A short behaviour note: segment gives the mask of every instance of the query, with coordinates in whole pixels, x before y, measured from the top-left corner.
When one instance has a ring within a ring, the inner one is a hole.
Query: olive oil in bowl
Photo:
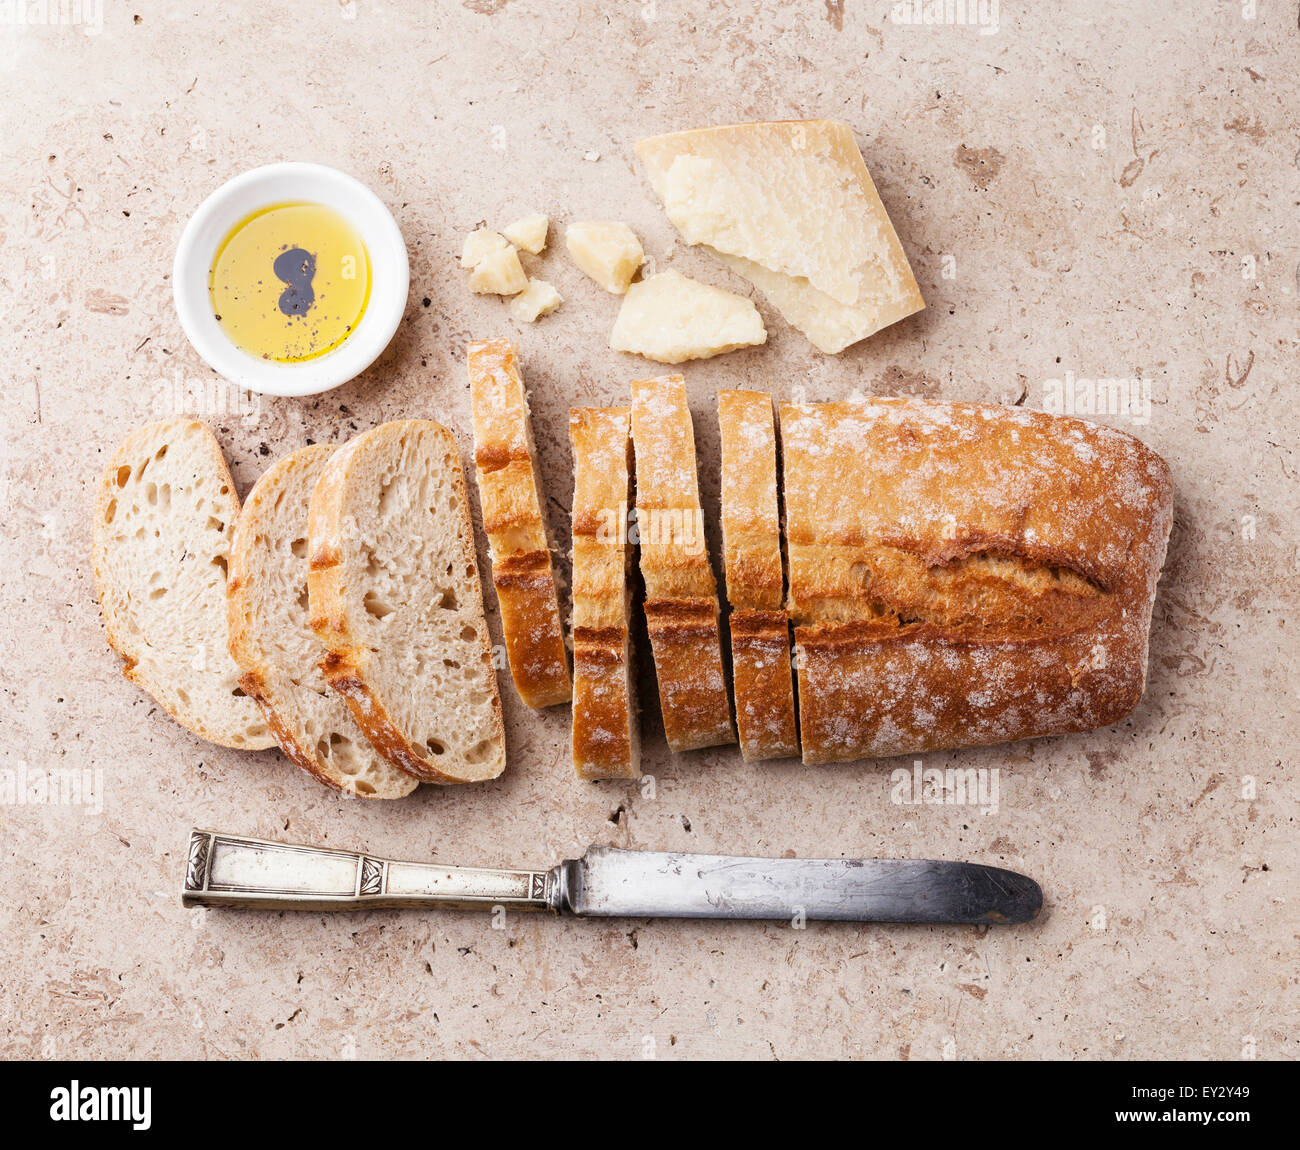
[[[369,302],[371,283],[370,260],[360,236],[349,220],[332,208],[312,203],[288,203],[264,208],[238,223],[218,247],[210,269],[209,290],[214,315],[227,337],[242,351],[261,359],[292,363],[318,358],[339,347],[358,326]]]

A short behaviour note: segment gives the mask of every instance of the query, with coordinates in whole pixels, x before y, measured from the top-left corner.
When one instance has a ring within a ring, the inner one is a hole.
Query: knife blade
[[[763,858],[631,851],[592,846],[581,859],[561,864],[567,910],[587,916],[732,918],[737,919],[795,919],[901,923],[1014,923],[1032,920],[1041,909],[1042,893],[1036,882],[1015,872],[973,863],[940,860]]]
[[[594,845],[580,859],[566,860],[547,870],[506,870],[399,861],[357,852],[276,842],[195,829],[189,838],[182,904],[316,910],[385,907],[544,909],[584,917],[645,917],[852,921],[891,923],[1025,923],[1038,916],[1043,892],[1031,878],[1000,868],[958,861],[891,859],[777,859],[670,852],[641,852]]]

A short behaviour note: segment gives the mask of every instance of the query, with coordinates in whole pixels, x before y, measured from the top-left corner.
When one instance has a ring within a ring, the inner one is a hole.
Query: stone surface
[[[196,7],[142,3],[105,12],[101,29],[0,25],[0,294],[5,377],[0,763],[12,779],[76,767],[102,779],[102,803],[9,805],[0,846],[0,1054],[12,1057],[746,1057],[1012,1058],[1293,1057],[1297,1054],[1296,479],[1296,28],[1290,5],[1003,5],[998,30],[899,24],[883,1],[757,6],[659,0],[614,6],[493,0],[412,7],[359,1],[289,10],[243,1]],[[605,346],[619,304],[571,266],[558,239],[567,219],[627,220],[656,264],[741,292],[745,284],[675,238],[632,157],[636,137],[711,121],[836,116],[852,123],[930,307],[838,357],[820,356],[760,299],[770,345],[687,366],[709,515],[717,513],[715,389],[743,384],[823,399],[864,392],[1045,405],[1057,379],[1139,378],[1150,385],[1149,421],[1112,411],[1097,418],[1135,431],[1172,463],[1178,517],[1156,609],[1147,697],[1129,722],[1088,735],[928,757],[926,766],[998,769],[999,810],[892,803],[891,761],[807,770],[793,763],[745,766],[732,749],[669,758],[645,683],[652,797],[633,786],[579,784],[566,762],[567,713],[528,714],[503,676],[511,768],[499,782],[372,806],[334,796],[274,753],[242,754],[202,745],[127,682],[103,638],[88,560],[90,491],[102,458],[132,426],[185,409],[215,427],[243,491],[278,453],[408,415],[444,420],[470,450],[465,341],[508,333],[520,341],[550,502],[562,543],[570,487],[565,415],[570,405],[625,401],[628,380],[660,370]],[[1037,925],[1015,929],[564,921],[461,913],[277,914],[182,910],[177,895],[191,825],[468,864],[547,864],[593,843],[779,855],[945,856],[997,862],[1037,876],[1049,903]],[[186,218],[208,192],[242,169],[286,157],[323,162],[356,174],[391,206],[408,240],[414,277],[406,319],[381,363],[352,384],[307,402],[232,395],[190,350],[171,307],[171,254]],[[533,327],[514,323],[503,301],[472,296],[456,261],[465,233],[534,210],[553,214],[551,247],[528,266],[558,286],[566,304]]]

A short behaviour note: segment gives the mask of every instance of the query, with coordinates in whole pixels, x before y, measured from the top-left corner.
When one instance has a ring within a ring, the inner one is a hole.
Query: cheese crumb
[[[480,228],[468,235],[464,243],[460,262],[463,269],[473,269],[487,256],[508,247],[506,238],[499,233],[487,228]]]
[[[630,286],[610,337],[611,349],[638,354],[661,363],[676,364],[691,359],[706,358],[742,347],[766,343],[767,335],[760,315],[751,301],[739,295],[687,278],[676,271],[669,270]]]
[[[604,289],[615,294],[626,293],[633,277],[645,258],[642,247],[634,232],[626,224],[604,221],[575,222],[566,229],[566,245],[570,255],[579,268]]]
[[[481,294],[514,295],[527,288],[528,281],[515,248],[508,245],[482,257],[473,268],[469,278],[470,291]]]
[[[539,254],[546,248],[549,220],[547,215],[540,213],[534,213],[517,220],[504,229],[504,236],[517,248],[533,254]]]
[[[564,300],[551,283],[534,279],[529,281],[527,288],[510,302],[510,309],[515,318],[523,322],[531,323],[555,310]]]

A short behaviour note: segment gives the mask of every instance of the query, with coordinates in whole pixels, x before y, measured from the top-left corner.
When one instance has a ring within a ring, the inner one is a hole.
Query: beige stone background
[[[1297,11],[1294,2],[1000,4],[998,30],[899,24],[881,0],[753,5],[733,2],[549,3],[535,1],[159,4],[107,4],[100,28],[0,25],[0,354],[4,378],[0,767],[103,771],[102,806],[5,805],[0,849],[0,1052],[14,1057],[331,1057],[872,1058],[1293,1058],[1297,1052],[1297,409]],[[556,524],[562,528],[570,495],[567,408],[619,400],[646,364],[606,349],[617,302],[580,276],[559,244],[535,265],[567,298],[558,314],[521,329],[498,300],[472,297],[454,259],[465,231],[530,211],[628,220],[656,262],[743,292],[745,284],[675,239],[631,153],[638,136],[713,122],[808,116],[851,122],[930,307],[839,357],[820,356],[763,302],[769,345],[688,366],[709,514],[717,510],[715,389],[741,385],[832,399],[852,391],[1042,405],[1049,378],[1141,377],[1152,389],[1150,422],[1104,413],[1167,457],[1177,484],[1177,519],[1155,613],[1147,697],[1128,722],[1085,735],[927,757],[926,765],[998,768],[1001,810],[891,804],[890,761],[808,770],[794,763],[745,766],[732,749],[671,758],[651,717],[646,762],[657,792],[575,782],[566,759],[567,712],[527,713],[503,676],[511,768],[498,782],[372,806],[334,796],[272,752],[246,755],[201,744],[126,681],[104,641],[88,564],[90,491],[102,459],[130,428],[186,407],[209,419],[244,491],[277,454],[407,415],[444,420],[470,450],[465,341],[507,333],[520,342]],[[187,832],[194,825],[467,864],[546,865],[594,843],[767,855],[932,856],[996,862],[1036,876],[1048,898],[1041,921],[1016,930],[512,918],[502,932],[474,913],[268,914],[182,910],[178,898]],[[185,219],[207,193],[244,168],[290,157],[335,165],[369,183],[394,211],[410,246],[413,278],[405,321],[381,363],[350,385],[306,402],[231,395],[188,347],[171,306],[171,255]]]

